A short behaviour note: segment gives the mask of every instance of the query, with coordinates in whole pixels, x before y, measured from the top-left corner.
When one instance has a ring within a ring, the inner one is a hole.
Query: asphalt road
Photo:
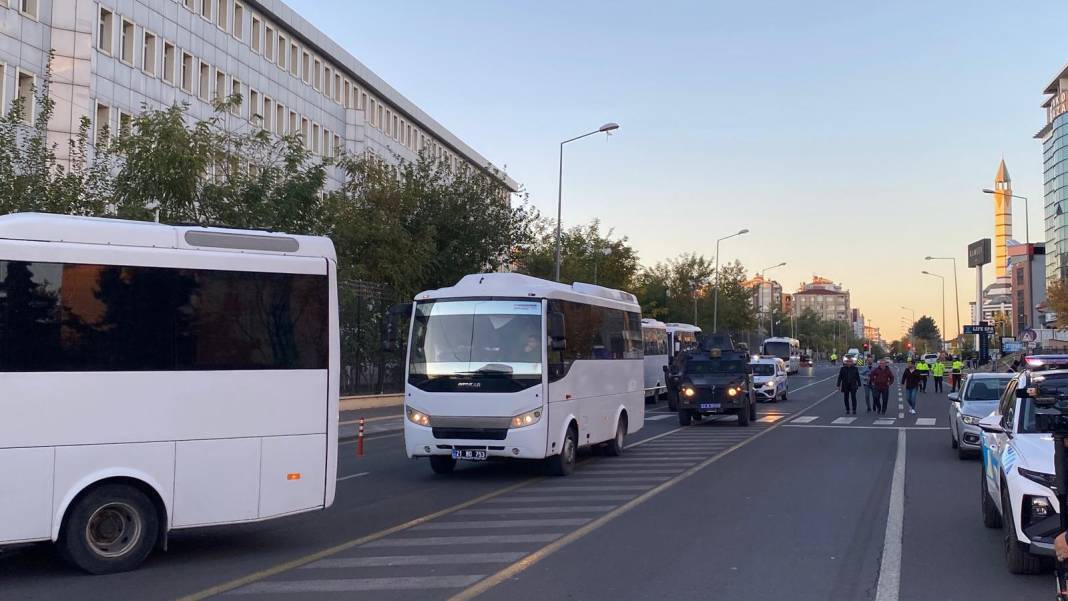
[[[918,416],[895,414],[896,390],[888,423],[864,412],[863,398],[858,417],[846,418],[828,365],[809,378],[792,377],[790,401],[760,406],[761,419],[744,430],[727,417],[681,428],[662,405],[650,409],[644,427],[621,458],[587,455],[571,478],[544,478],[536,466],[519,464],[469,465],[446,477],[433,476],[426,462],[404,458],[396,409],[371,413],[364,457],[357,459],[353,442],[342,442],[337,501],[328,511],[253,525],[174,533],[167,553],[156,553],[137,572],[103,577],[88,577],[66,566],[47,544],[0,552],[0,599],[69,599],[84,600],[206,598],[333,599],[587,599],[864,600],[891,589],[900,600],[1007,600],[1052,598],[1052,575],[1021,577],[1006,573],[998,532],[982,528],[978,506],[978,461],[961,461],[949,447],[946,398],[921,394]]]

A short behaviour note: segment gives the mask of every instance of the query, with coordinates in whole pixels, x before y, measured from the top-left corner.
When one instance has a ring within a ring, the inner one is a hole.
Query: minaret
[[[1007,276],[1007,244],[1012,235],[1012,194],[1011,181],[1003,158],[998,169],[994,184],[994,216],[995,220],[994,259],[996,278],[1003,278]]]

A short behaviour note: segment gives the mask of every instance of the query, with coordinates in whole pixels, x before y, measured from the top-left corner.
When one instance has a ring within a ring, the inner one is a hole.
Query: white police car
[[[787,368],[783,359],[772,357],[762,357],[754,359],[750,362],[750,368],[753,378],[753,387],[757,401],[770,401],[787,400],[788,390],[788,381]]]
[[[1057,499],[1051,489],[1054,483],[1054,450],[1051,436],[1036,429],[1034,396],[1068,396],[1068,356],[1028,357],[1027,368],[1009,382],[994,412],[978,422],[983,431],[981,446],[982,465],[981,488],[981,508],[984,526],[1004,529],[1003,545],[1008,569],[1013,574],[1034,574],[1047,569],[1054,554],[1053,539],[1060,531]]]

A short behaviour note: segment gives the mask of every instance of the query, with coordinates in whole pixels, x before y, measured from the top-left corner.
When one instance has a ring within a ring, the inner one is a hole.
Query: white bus
[[[669,348],[669,361],[673,361],[676,353],[692,350],[698,348],[698,341],[697,337],[703,330],[699,327],[694,325],[682,323],[665,323],[668,336]]]
[[[573,471],[578,447],[603,444],[610,456],[623,452],[625,435],[637,432],[644,423],[644,388],[640,308],[633,294],[582,283],[569,286],[517,274],[490,273],[465,276],[455,286],[417,294],[410,333],[405,400],[404,440],[408,457],[428,457],[435,473],[451,473],[458,460],[480,461],[492,458],[546,459],[551,472],[563,476]]]
[[[666,389],[666,369],[669,364],[669,346],[666,325],[662,322],[649,318],[642,318],[642,329],[644,360],[644,375],[645,397],[647,402],[651,399],[655,402]]]
[[[271,233],[25,213],[0,217],[0,544],[53,540],[66,560],[93,574],[111,573],[134,568],[175,529],[250,522],[324,508],[333,502],[336,484],[339,352],[335,254],[329,239]]]
[[[776,357],[783,360],[786,364],[788,373],[792,374],[797,373],[800,367],[800,361],[801,355],[800,344],[797,339],[785,337],[772,337],[764,340],[759,353],[762,356]]]

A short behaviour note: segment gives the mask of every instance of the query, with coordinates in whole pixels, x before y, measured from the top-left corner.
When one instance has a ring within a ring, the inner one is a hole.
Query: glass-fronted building
[[[1068,198],[1068,67],[1065,67],[1051,82],[1043,92],[1049,96],[1042,106],[1046,111],[1046,125],[1034,136],[1043,142],[1044,202],[1046,253],[1045,258],[1046,266],[1045,273],[1047,284],[1068,277],[1068,204],[1063,204]]]

